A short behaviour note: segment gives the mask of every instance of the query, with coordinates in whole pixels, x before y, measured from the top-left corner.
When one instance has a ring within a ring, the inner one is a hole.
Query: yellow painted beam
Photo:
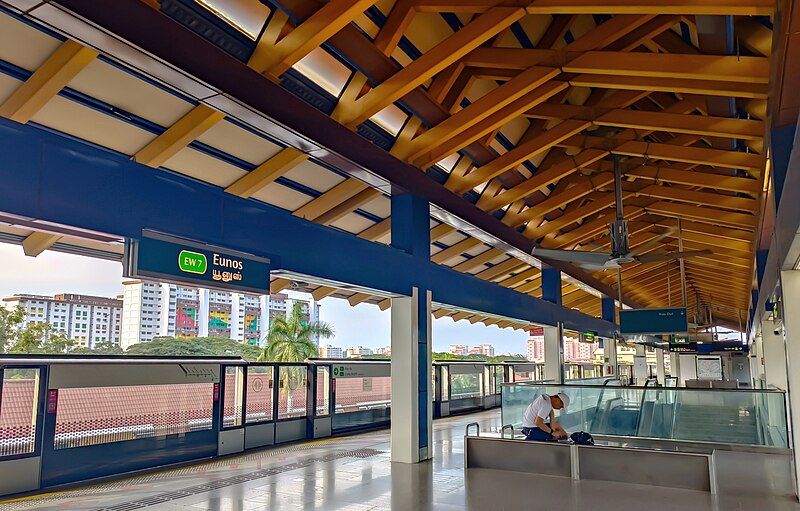
[[[274,46],[281,37],[287,34],[290,29],[288,14],[281,10],[276,10],[272,15],[267,26],[258,40],[255,48],[248,62],[248,66],[260,73],[266,71],[271,60],[271,55],[274,50]]]
[[[431,229],[430,234],[430,239],[431,243],[432,243],[441,239],[445,236],[456,231],[455,227],[443,223],[438,225]]]
[[[650,185],[637,192],[637,195],[642,195],[657,198],[720,208],[755,213],[758,208],[758,200],[715,193],[704,192],[679,188],[672,186],[671,187],[656,185]]]
[[[494,259],[504,254],[503,250],[496,248],[491,248],[453,267],[453,269],[462,272],[466,272],[484,265]]]
[[[356,293],[349,297],[347,302],[352,306],[354,306],[364,302],[372,297],[372,295],[365,293]]]
[[[524,283],[528,280],[534,278],[540,274],[541,270],[535,267],[531,267],[515,274],[515,275],[502,280],[498,283],[502,286],[509,288],[513,288],[520,285]]]
[[[273,294],[279,293],[284,290],[291,286],[291,281],[287,279],[282,278],[278,278],[270,282],[270,293]]]
[[[657,16],[619,40],[603,48],[610,51],[630,51],[635,49],[649,41],[654,37],[659,35],[673,26],[680,22],[680,16],[676,15],[666,15],[662,14]]]
[[[589,203],[559,217],[540,226],[535,222],[530,222],[525,230],[525,235],[535,239],[543,236],[556,234],[558,230],[612,206],[615,202],[614,195],[609,193],[604,195],[601,199],[589,202]]]
[[[364,230],[358,234],[359,238],[365,239],[370,241],[374,241],[382,237],[391,231],[391,217],[389,217]]]
[[[482,242],[475,238],[467,238],[451,246],[436,253],[431,256],[431,261],[438,264],[443,264],[452,259],[459,256],[463,253],[482,244]]]
[[[725,81],[740,83],[767,84],[769,80],[769,59],[763,57],[659,54],[631,52],[614,52],[590,51],[584,53],[562,67],[563,71],[568,73],[609,74],[620,76],[670,78],[700,80]]]
[[[437,309],[432,311],[432,315],[437,319],[440,319],[444,317],[449,315],[451,311],[444,309]]]
[[[455,322],[465,319],[466,319],[471,316],[472,316],[472,314],[468,312],[457,312],[451,316],[451,319]]]
[[[351,213],[362,206],[370,202],[382,194],[379,190],[372,188],[366,188],[348,199],[343,201],[324,213],[317,217],[314,221],[323,225],[330,225],[338,220]]]
[[[378,0],[336,0],[324,4],[321,8],[275,44],[271,52],[267,54],[263,62],[264,69],[263,73],[279,76],[310,53],[351,22]]]
[[[520,115],[525,111],[537,104],[543,102],[568,88],[567,82],[551,81],[538,87],[516,101],[496,111],[477,124],[469,128],[444,137],[433,145],[429,146],[426,151],[416,156],[413,163],[422,168],[426,168],[472,143],[480,140],[488,134],[498,129]]]
[[[23,250],[26,256],[35,257],[51,247],[63,237],[53,234],[36,231],[27,236],[22,242]]]
[[[478,202],[478,206],[488,211],[492,212],[515,201],[526,197],[551,185],[580,168],[587,166],[605,157],[609,152],[597,149],[589,149],[580,153],[574,157],[565,159],[544,169],[540,169],[533,177],[493,197],[484,199],[483,195]]]
[[[322,299],[331,295],[336,292],[336,289],[334,288],[324,286],[320,286],[311,293],[314,300],[318,301]]]
[[[556,210],[564,207],[571,202],[576,201],[589,195],[594,191],[610,185],[614,180],[614,175],[611,173],[602,173],[583,178],[573,186],[567,188],[563,191],[557,193],[553,193],[541,202],[523,211],[515,217],[515,223],[517,225],[526,222],[531,222],[537,224],[542,220],[545,215]]]
[[[566,55],[563,51],[548,49],[512,48],[483,46],[475,49],[465,56],[460,62],[464,66],[480,68],[515,70],[522,71],[536,66],[561,67],[566,61]]]
[[[255,169],[228,186],[224,191],[244,198],[248,198],[308,158],[306,154],[292,147],[287,147],[267,160]]]
[[[756,120],[741,119],[663,112],[653,112],[641,110],[615,109],[610,111],[564,104],[543,103],[532,108],[525,113],[525,117],[549,120],[570,118],[589,121],[598,126],[606,126],[641,130],[660,131],[716,137],[733,138],[748,140],[761,140],[764,135],[764,123]]]
[[[659,159],[703,165],[708,165],[720,167],[745,170],[752,176],[757,177],[762,167],[763,157],[757,154],[698,147],[684,147],[665,144],[658,144],[635,141],[630,141],[615,147],[611,152],[615,154],[631,156],[639,156],[654,159]]]
[[[474,187],[491,179],[516,166],[536,155],[550,148],[586,128],[591,123],[584,121],[567,120],[519,145],[483,166],[474,170],[463,179],[454,191],[463,193]]]
[[[496,88],[465,108],[459,111],[426,132],[418,136],[406,147],[404,151],[395,155],[402,159],[413,160],[420,157],[423,152],[430,149],[433,145],[453,137],[474,126],[495,112],[519,99],[561,73],[559,69],[542,67],[533,67],[521,73],[501,86]]]
[[[648,14],[620,14],[615,16],[599,25],[587,33],[582,35],[565,47],[566,51],[584,52],[603,48],[615,42],[626,35],[650,21],[656,16],[653,12]]]
[[[704,223],[689,221],[683,221],[681,227],[684,232],[694,232],[699,234],[716,238],[724,238],[737,241],[743,241],[749,243],[752,241],[752,234],[748,231],[737,228],[733,228],[713,227]],[[644,219],[652,224],[664,227],[675,227],[675,219],[669,218],[663,218],[655,216],[649,216]]]
[[[413,20],[416,13],[412,0],[398,0],[393,7],[375,39],[373,44],[386,55],[389,56],[393,53],[407,29]]]
[[[163,133],[147,144],[134,155],[134,161],[153,167],[159,167],[198,137],[224,118],[223,114],[204,105],[200,104],[190,111]]]
[[[338,184],[323,194],[296,210],[293,215],[309,220],[315,220],[321,215],[342,202],[367,189],[368,185],[358,180],[349,178]]]
[[[714,137],[733,138],[747,140],[759,140],[763,138],[765,128],[763,122],[754,120],[679,114],[658,112],[650,112],[639,110],[614,110],[601,115],[593,120],[595,125],[637,129],[645,129],[655,131],[664,131],[672,133],[683,133]]]
[[[510,258],[476,274],[477,277],[486,280],[493,280],[506,274],[514,272],[523,267],[527,266],[527,264],[515,258]]]
[[[669,0],[654,2],[646,2],[626,0],[532,0],[527,8],[528,14],[642,14],[646,13],[659,14],[698,15],[762,15],[769,16],[775,13],[775,0]]]
[[[81,71],[94,60],[99,53],[72,40],[65,40],[56,50],[39,68],[0,105],[0,116],[5,117],[19,123],[26,123],[68,84]]]
[[[652,180],[658,182],[665,182],[691,186],[695,186],[755,195],[760,192],[759,180],[740,177],[727,176],[699,171],[689,171],[672,169],[667,167],[641,166],[625,171],[624,176]]]
[[[644,91],[691,94],[759,99],[768,99],[768,87],[761,83],[748,83],[710,79],[706,80],[687,78],[669,78],[645,76],[627,76],[612,74],[594,73],[596,74],[580,74],[569,79],[569,84],[578,87],[585,87]]]
[[[647,210],[662,215],[689,219],[697,222],[751,231],[755,229],[756,221],[755,216],[751,215],[720,210],[674,203],[664,201],[660,201],[647,207]]]
[[[441,42],[353,103],[350,107],[340,111],[336,120],[345,125],[356,126],[404,96],[456,61],[491,37],[525,16],[525,9],[497,7],[482,14],[463,28]]]

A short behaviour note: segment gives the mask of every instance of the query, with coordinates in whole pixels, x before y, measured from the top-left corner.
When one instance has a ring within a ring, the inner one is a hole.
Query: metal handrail
[[[467,424],[465,428],[465,436],[469,436],[469,431],[471,426],[475,426],[476,430],[476,435],[474,436],[480,436],[480,427],[479,423],[475,422],[474,422]]]
[[[511,434],[510,438],[513,439],[515,438],[515,429],[512,423],[507,425],[504,425],[501,429],[501,438],[505,438],[505,431],[510,428],[511,432]]]

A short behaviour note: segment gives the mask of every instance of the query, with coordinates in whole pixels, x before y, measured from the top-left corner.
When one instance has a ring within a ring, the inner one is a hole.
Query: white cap
[[[558,393],[557,396],[562,402],[563,404],[563,408],[566,409],[568,408],[570,401],[570,400],[569,396],[564,393]]]

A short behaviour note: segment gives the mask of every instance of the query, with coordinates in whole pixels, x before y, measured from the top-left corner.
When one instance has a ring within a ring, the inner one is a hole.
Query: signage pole
[[[683,307],[688,307],[688,304],[686,286],[685,263],[683,258],[680,258],[679,261],[681,277],[682,297],[683,303]],[[682,226],[682,223],[680,218],[678,218],[678,234],[679,252],[683,252]]]

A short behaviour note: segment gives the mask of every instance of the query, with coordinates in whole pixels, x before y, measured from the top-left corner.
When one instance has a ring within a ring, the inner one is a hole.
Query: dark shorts
[[[532,428],[523,428],[522,431],[526,438],[526,440],[537,441],[553,441],[552,433],[547,433],[540,429],[536,427]]]

